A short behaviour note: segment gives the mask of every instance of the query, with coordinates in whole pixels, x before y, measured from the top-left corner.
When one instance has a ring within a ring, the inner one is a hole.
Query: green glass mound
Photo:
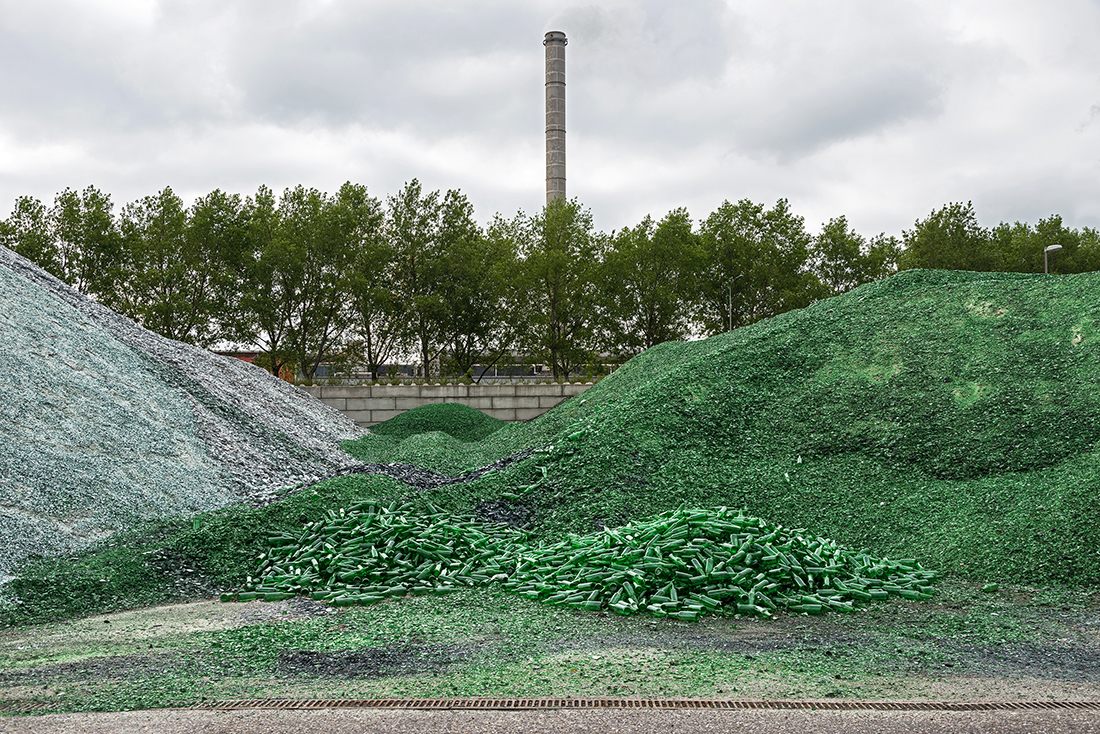
[[[306,525],[300,533],[275,535],[256,575],[241,593],[223,596],[223,601],[280,600],[302,594],[340,606],[370,604],[409,594],[445,593],[466,587],[495,583],[528,599],[593,611],[607,610],[624,615],[642,613],[692,622],[709,613],[769,617],[779,611],[814,614],[826,611],[853,612],[865,603],[895,596],[915,600],[930,598],[935,574],[911,559],[885,559],[854,551],[799,529],[788,529],[728,508],[675,510],[644,521],[549,543],[533,542],[528,534],[503,525],[484,523],[431,508],[421,511],[411,505],[362,503]]]
[[[791,526],[804,526],[850,547],[867,547],[889,556],[916,557],[946,573],[974,580],[1091,586],[1100,584],[1100,356],[1100,273],[1060,276],[908,270],[883,281],[709,339],[661,344],[643,352],[589,389],[529,423],[511,424],[479,441],[457,446],[427,437],[399,458],[361,440],[347,446],[364,461],[410,461],[448,473],[471,469],[527,449],[546,450],[451,497],[440,491],[430,499],[454,512],[517,494],[540,539],[630,523],[681,506],[731,506]],[[546,470],[537,492],[521,492]]]
[[[461,441],[476,441],[484,438],[500,429],[506,423],[479,411],[459,403],[438,403],[421,406],[401,414],[371,428],[372,433],[402,440],[418,434],[439,432]]]

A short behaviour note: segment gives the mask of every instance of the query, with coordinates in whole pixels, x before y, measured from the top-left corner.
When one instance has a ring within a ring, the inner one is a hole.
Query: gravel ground
[[[23,559],[34,554],[53,554],[79,549],[137,520],[193,513],[244,500],[261,502],[290,486],[306,483],[356,463],[339,449],[338,440],[361,434],[352,422],[299,389],[254,366],[158,336],[84,296],[11,251],[0,247],[0,402],[0,576],[1,581]]]
[[[371,732],[456,734],[474,732],[522,733],[567,732],[608,732],[642,734],[751,732],[755,734],[800,734],[811,731],[817,734],[848,734],[914,732],[934,734],[1043,732],[1047,734],[1100,731],[1100,712],[884,712],[862,711],[637,711],[612,709],[580,711],[482,712],[455,711],[449,712],[351,710],[206,712],[183,710],[163,710],[110,714],[82,714],[0,719],[0,731],[15,734],[123,733],[144,734],[190,734],[199,731],[209,734],[294,733],[361,734]]]

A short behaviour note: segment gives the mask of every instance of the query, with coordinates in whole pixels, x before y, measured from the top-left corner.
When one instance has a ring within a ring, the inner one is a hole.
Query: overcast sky
[[[897,233],[933,208],[951,200],[973,200],[983,223],[1036,219],[1057,211],[1073,226],[1100,226],[1100,0],[923,2],[795,2],[495,0],[287,1],[0,0],[0,214],[22,193],[50,199],[60,188],[96,184],[121,203],[170,185],[188,200],[216,188],[250,194],[262,182],[278,190],[299,183],[334,191],[345,179],[365,183],[377,196],[392,193],[413,176],[434,188],[461,188],[485,220],[495,211],[535,210],[544,200],[543,34],[549,29],[568,33],[568,190],[592,209],[599,227],[609,230],[684,205],[699,219],[727,198],[770,202],[785,196],[814,230],[828,217],[844,213],[860,231]]]

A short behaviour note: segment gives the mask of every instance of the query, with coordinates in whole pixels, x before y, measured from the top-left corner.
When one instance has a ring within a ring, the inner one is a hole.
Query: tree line
[[[470,200],[459,190],[427,191],[414,179],[383,201],[350,181],[331,194],[299,185],[277,195],[265,186],[249,197],[216,190],[187,205],[170,187],[116,209],[109,195],[94,187],[61,191],[50,205],[28,195],[17,199],[9,218],[0,221],[0,241],[84,293],[164,336],[206,347],[227,343],[254,345],[273,374],[290,365],[309,382],[322,364],[356,364],[378,377],[384,365],[412,357],[421,374],[479,378],[481,369],[521,358],[547,365],[558,380],[601,369],[661,342],[723,332],[840,293],[906,268],[1038,272],[1045,246],[1061,245],[1050,270],[1061,273],[1100,270],[1100,232],[1066,227],[1056,214],[1033,224],[1017,222],[982,228],[970,203],[953,203],[933,211],[899,236],[857,233],[843,216],[834,217],[814,235],[783,198],[770,207],[749,200],[727,201],[698,222],[683,207],[610,233],[596,230],[590,211],[575,200],[560,200],[533,214],[495,215],[485,227],[477,222]]]

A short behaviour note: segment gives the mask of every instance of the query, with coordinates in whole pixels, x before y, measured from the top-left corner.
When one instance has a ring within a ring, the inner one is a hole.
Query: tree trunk
[[[421,342],[421,357],[423,368],[423,377],[426,381],[430,376],[429,353],[429,345],[425,334],[422,331]]]
[[[365,336],[364,347],[364,354],[366,361],[369,375],[371,380],[376,380],[376,371],[377,367],[374,358],[374,353],[372,331],[370,319],[364,319],[364,332]]]

